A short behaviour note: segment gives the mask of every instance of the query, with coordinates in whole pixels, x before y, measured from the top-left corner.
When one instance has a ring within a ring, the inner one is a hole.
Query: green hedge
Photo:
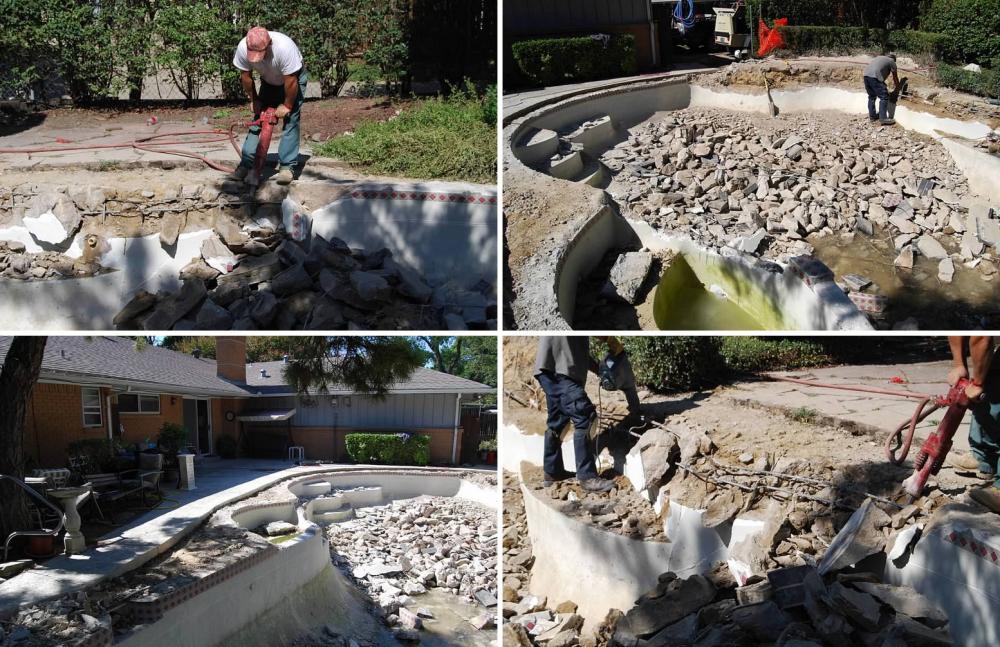
[[[544,86],[564,84],[634,74],[637,69],[634,37],[630,34],[613,34],[607,47],[600,41],[587,36],[521,40],[511,44],[512,53],[519,72],[534,83]]]
[[[724,363],[719,353],[719,339],[714,337],[675,337],[630,337],[621,339],[629,355],[630,360],[637,382],[655,391],[687,391],[717,385],[724,375]]]
[[[756,29],[756,20],[762,16],[769,25],[776,18],[788,17],[790,25],[856,25],[873,27],[891,25],[898,27],[915,26],[921,3],[914,0],[870,0],[859,2],[851,0],[748,0],[748,18],[752,14]]]
[[[967,71],[958,66],[939,64],[936,70],[936,81],[941,85],[964,92],[991,98],[1000,98],[1000,71],[983,68],[981,73]]]
[[[953,39],[946,34],[907,30],[899,30],[891,31],[861,27],[809,26],[798,26],[779,27],[786,43],[785,50],[798,54],[810,52],[837,53],[850,53],[862,50],[873,52],[895,51],[924,59],[941,60],[954,50]]]
[[[430,458],[429,437],[421,434],[364,433],[347,434],[345,441],[348,454],[356,463],[399,465],[428,465]]]
[[[807,339],[768,338],[742,336],[722,337],[719,351],[729,370],[736,372],[759,372],[813,367],[831,364],[834,360],[819,341]]]
[[[897,30],[888,33],[887,49],[936,60],[942,60],[949,56],[954,49],[954,39],[949,34],[912,30]]]
[[[974,62],[986,67],[1000,67],[1000,0],[931,0],[921,17],[921,29],[948,34],[952,40],[952,47],[948,54],[948,59],[965,63]]]

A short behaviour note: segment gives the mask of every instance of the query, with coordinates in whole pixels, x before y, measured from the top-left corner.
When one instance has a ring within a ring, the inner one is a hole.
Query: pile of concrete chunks
[[[669,233],[686,235],[702,245],[729,254],[747,254],[782,261],[815,251],[805,238],[811,235],[875,236],[879,229],[889,234],[898,254],[897,267],[911,269],[916,256],[924,256],[938,263],[941,281],[951,282],[956,262],[978,270],[986,281],[995,277],[1000,249],[1000,215],[994,206],[970,194],[967,183],[941,144],[920,142],[905,135],[880,138],[877,148],[871,145],[871,128],[861,120],[845,116],[819,119],[791,116],[784,119],[799,119],[771,133],[759,127],[756,116],[701,110],[685,110],[635,129],[629,138],[603,154],[602,161],[616,174],[611,194],[634,215]],[[950,254],[942,243],[950,241],[959,250]]]
[[[884,584],[868,573],[844,573],[821,576],[816,567],[806,565],[775,570],[738,587],[725,568],[717,568],[707,575],[696,575],[683,579],[670,572],[661,575],[655,588],[646,593],[616,625],[611,645],[623,647],[664,647],[676,645],[720,646],[724,645],[771,644],[800,647],[875,645],[889,646],[918,645],[950,645],[946,614],[912,588]]]
[[[471,285],[452,281],[433,288],[416,270],[395,260],[389,248],[371,251],[352,248],[341,240],[310,236],[295,225],[296,205],[288,205],[282,227],[259,223],[215,232],[202,243],[200,256],[180,270],[181,288],[173,293],[138,292],[113,320],[117,329],[176,330],[295,330],[365,329],[387,327],[411,329],[438,327],[460,329],[495,328],[496,302],[493,286],[481,280]]]

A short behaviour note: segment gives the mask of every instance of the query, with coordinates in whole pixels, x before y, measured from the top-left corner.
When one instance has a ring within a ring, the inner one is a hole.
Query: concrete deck
[[[44,123],[12,135],[0,137],[0,148],[14,148],[100,146],[126,144],[138,139],[170,133],[178,134],[149,142],[150,146],[178,149],[202,155],[213,161],[229,166],[238,165],[239,158],[227,136],[219,136],[221,141],[205,143],[183,143],[215,137],[211,135],[197,135],[196,131],[213,130],[213,125],[183,121],[162,121],[152,126],[140,121],[118,119],[102,124],[86,124],[75,127],[51,127]],[[2,154],[0,166],[13,170],[90,166],[123,166],[202,165],[199,160],[165,153],[145,151],[129,147],[82,150],[61,150],[52,152]],[[281,135],[280,125],[275,129],[269,149],[269,162],[276,162]],[[242,146],[248,128],[235,128],[238,146]],[[300,149],[300,156],[311,157],[312,151],[304,144]],[[158,142],[180,142],[165,145]]]
[[[715,66],[705,66],[703,61],[682,61],[675,64],[674,69],[669,71],[555,86],[516,93],[506,94],[502,97],[503,121],[504,125],[541,107],[579,94],[583,94],[591,91],[644,82],[650,82],[694,73],[709,72],[728,62],[720,60],[720,64]]]
[[[777,381],[764,380],[738,383],[723,393],[729,397],[742,402],[788,412],[804,408],[883,438],[901,423],[910,419],[917,405],[917,400],[881,395],[818,388]],[[945,395],[949,389],[946,379],[951,364],[946,361],[923,363],[845,366],[775,373],[779,375],[840,385],[855,385],[892,390],[903,390],[932,395]],[[932,414],[917,426],[915,438],[922,439],[935,429],[943,414],[941,410]],[[961,429],[954,439],[954,450],[969,452],[968,435]],[[906,380],[906,384],[894,384],[891,380],[894,376]],[[919,446],[915,439],[911,455]]]

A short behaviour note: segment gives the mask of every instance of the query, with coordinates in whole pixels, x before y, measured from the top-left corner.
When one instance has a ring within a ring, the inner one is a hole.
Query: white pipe
[[[453,430],[453,437],[451,462],[454,466],[458,464],[457,457],[457,443],[460,419],[460,412],[461,394],[456,394],[455,418]]]

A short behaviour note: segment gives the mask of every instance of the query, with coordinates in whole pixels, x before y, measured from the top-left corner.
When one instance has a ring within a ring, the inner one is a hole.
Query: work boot
[[[974,489],[969,492],[970,497],[976,502],[995,513],[1000,514],[1000,489],[992,485],[985,487]]]
[[[896,121],[893,119],[884,119],[880,121],[881,125],[886,126],[891,126],[896,124]]]
[[[545,487],[549,487],[553,485],[557,482],[563,481],[571,478],[575,476],[575,473],[565,470],[561,470],[556,474],[544,473],[543,486]]]
[[[598,477],[586,479],[580,481],[580,485],[585,491],[592,492],[607,492],[614,488],[614,484],[612,481]]]
[[[244,180],[247,176],[250,170],[247,166],[239,165],[228,177],[228,179],[236,181],[240,181]]]
[[[287,167],[282,167],[276,175],[275,178],[276,182],[280,185],[287,185],[291,183],[294,178],[293,173],[291,169]]]
[[[949,456],[948,461],[952,467],[959,471],[970,472],[978,471],[980,467],[980,462],[973,454],[962,453]]]

